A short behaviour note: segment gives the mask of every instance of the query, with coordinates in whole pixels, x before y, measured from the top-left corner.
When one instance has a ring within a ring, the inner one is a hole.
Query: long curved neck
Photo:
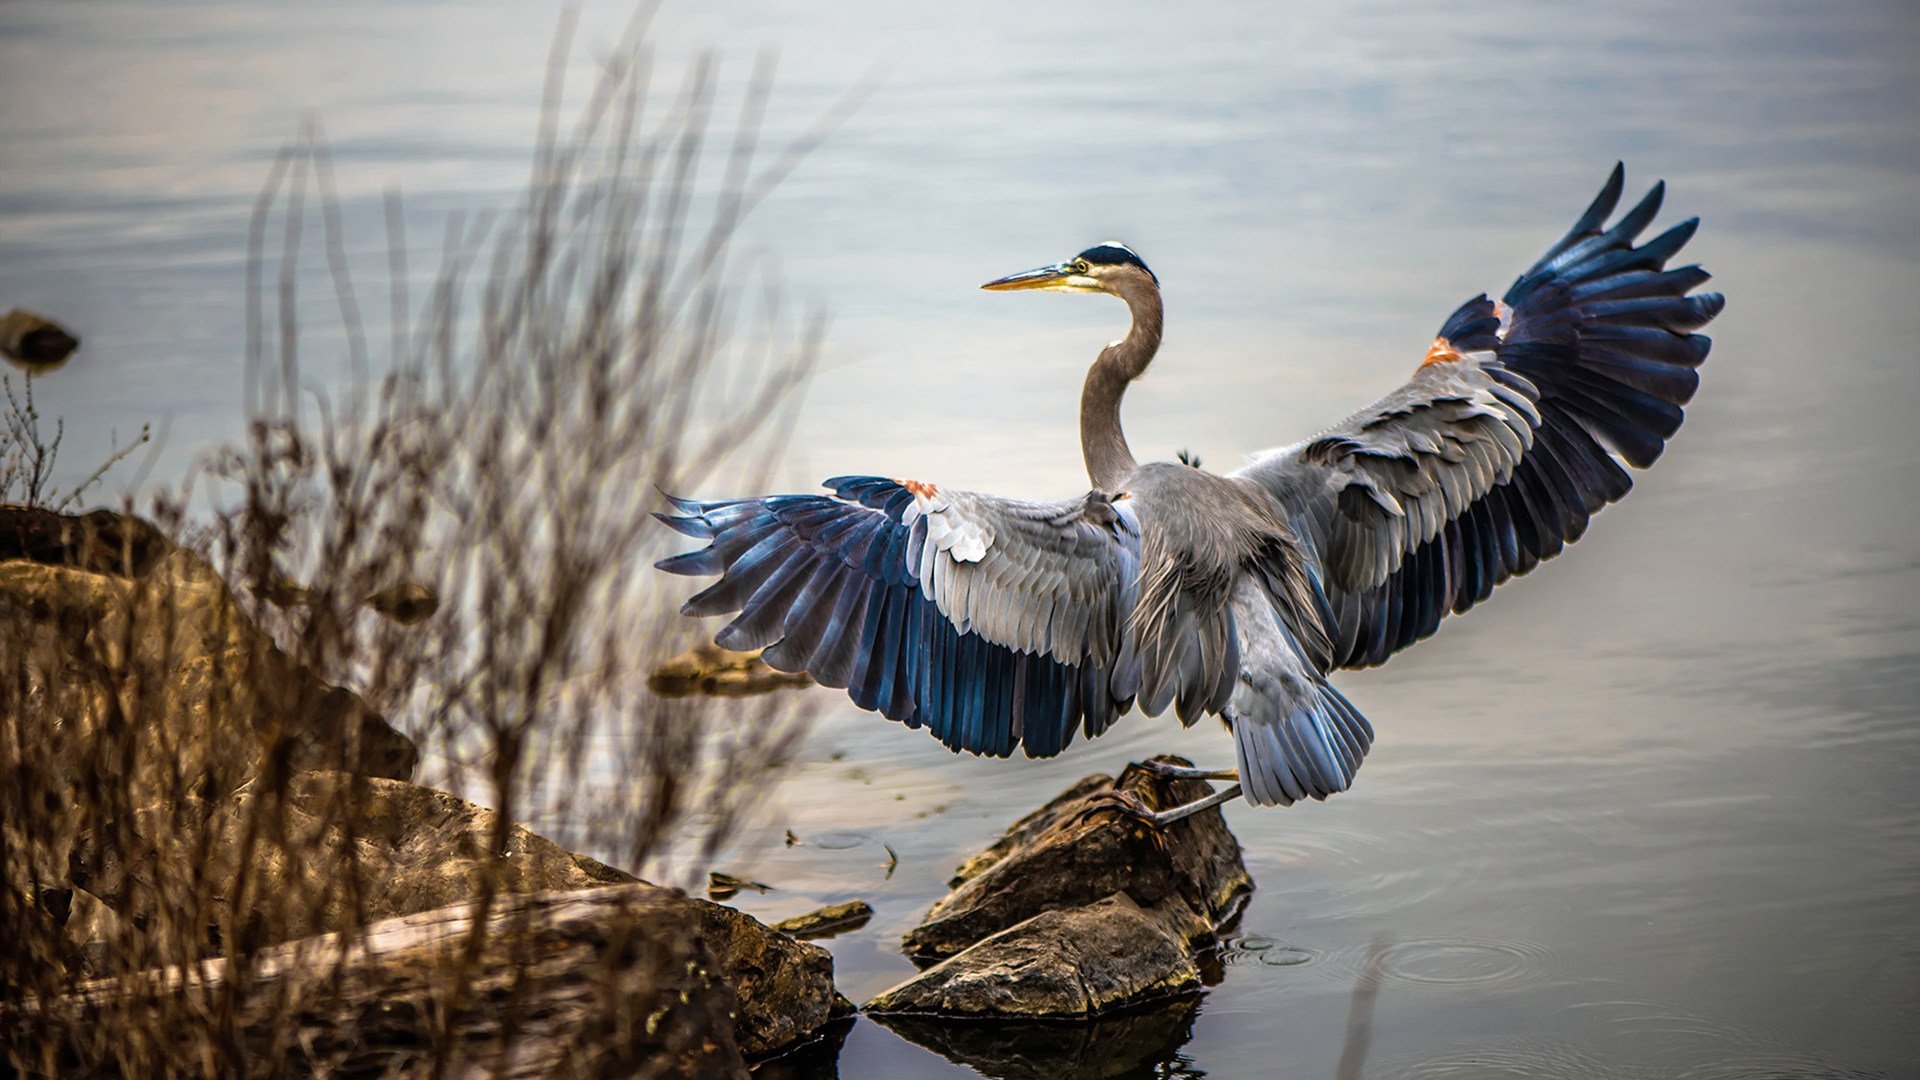
[[[1159,292],[1152,284],[1143,282],[1118,293],[1128,306],[1133,320],[1127,337],[1106,347],[1090,368],[1084,384],[1080,416],[1081,441],[1086,466],[1094,489],[1111,494],[1119,493],[1137,465],[1120,425],[1120,406],[1128,383],[1142,375],[1153,359],[1162,337],[1163,309]]]

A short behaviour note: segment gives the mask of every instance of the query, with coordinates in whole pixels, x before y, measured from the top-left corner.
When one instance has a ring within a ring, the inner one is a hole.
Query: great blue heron
[[[847,690],[855,704],[932,733],[952,749],[1005,757],[1017,745],[1036,758],[1060,753],[1078,729],[1095,737],[1134,705],[1155,716],[1171,705],[1184,725],[1215,714],[1233,731],[1238,769],[1187,773],[1237,782],[1207,799],[1146,816],[1163,823],[1243,794],[1257,805],[1285,805],[1346,790],[1374,737],[1369,723],[1327,680],[1334,669],[1375,666],[1581,536],[1593,514],[1631,488],[1625,465],[1648,467],[1680,425],[1711,342],[1696,332],[1724,307],[1720,294],[1687,295],[1710,276],[1697,266],[1664,269],[1698,227],[1692,218],[1635,247],[1662,202],[1663,183],[1609,227],[1625,178],[1620,165],[1574,227],[1496,301],[1478,295],[1449,316],[1406,385],[1315,437],[1258,456],[1225,477],[1173,462],[1137,463],[1119,422],[1124,389],[1147,369],[1161,340],[1163,307],[1156,277],[1127,246],[1103,242],[1066,261],[989,282],[985,289],[1105,293],[1125,300],[1133,319],[1126,337],[1105,347],[1086,374],[1079,431],[1092,491],[1083,497],[1035,503],[874,476],[830,478],[831,493],[672,503],[681,513],[661,519],[710,546],[657,564],[671,573],[722,575],[682,608],[687,615],[739,614],[715,639],[736,650],[765,646],[766,663]]]

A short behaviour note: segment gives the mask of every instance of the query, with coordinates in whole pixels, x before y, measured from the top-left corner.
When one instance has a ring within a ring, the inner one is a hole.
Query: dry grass
[[[450,225],[432,294],[410,300],[401,201],[389,197],[392,333],[379,362],[365,332],[326,144],[312,136],[277,159],[251,218],[246,436],[139,510],[218,573],[224,586],[176,555],[120,576],[61,572],[44,602],[0,603],[0,866],[0,1033],[14,1069],[94,1075],[262,1075],[324,1071],[332,1052],[298,1040],[296,1018],[250,997],[257,958],[277,940],[364,924],[370,913],[363,792],[348,783],[295,799],[303,768],[359,763],[368,751],[357,711],[288,674],[302,670],[352,690],[420,747],[417,779],[492,807],[484,851],[512,852],[523,819],[631,873],[687,880],[765,791],[805,720],[790,699],[661,701],[645,693],[645,668],[691,638],[648,568],[660,533],[649,519],[661,488],[691,490],[717,470],[740,471],[783,434],[787,409],[814,362],[818,325],[788,319],[763,275],[732,252],[742,219],[809,144],[764,153],[758,136],[770,80],[756,68],[737,117],[716,118],[717,65],[699,62],[667,103],[646,100],[644,41],[636,28],[575,111],[560,106],[568,33],[560,34],[526,199],[494,220]],[[480,1046],[462,1029],[489,946],[487,917],[518,871],[501,858],[477,858],[471,888],[478,913],[467,941],[432,969],[432,1007],[409,1029],[417,1047],[382,1067],[398,1073],[513,1060],[511,1022]],[[332,395],[307,382],[297,281],[309,248],[328,260],[350,378]],[[0,436],[7,499],[65,506],[87,489],[54,492],[36,414],[9,391],[13,420]],[[226,957],[220,981],[80,999],[73,994],[89,977],[189,964],[211,954]],[[78,881],[113,898],[99,911]]]
[[[143,425],[137,436],[123,447],[115,436],[107,456],[92,472],[64,492],[54,482],[58,453],[65,434],[64,420],[56,419],[52,433],[43,432],[33,394],[34,375],[26,373],[17,391],[10,377],[0,374],[0,393],[5,399],[5,410],[0,415],[0,503],[14,503],[66,512],[105,480],[107,473],[152,439],[150,425]]]

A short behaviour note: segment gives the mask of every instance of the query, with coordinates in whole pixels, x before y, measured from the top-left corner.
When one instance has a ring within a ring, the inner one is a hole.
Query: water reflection
[[[995,1080],[1052,1080],[1066,1076],[1096,1080],[1159,1077],[1198,1078],[1208,1075],[1179,1051],[1189,1040],[1202,1001],[1194,995],[1088,1022],[984,1022],[908,1016],[876,1017],[875,1022],[911,1041]]]
[[[759,1080],[836,1080],[840,1076],[838,1065],[841,1053],[849,1033],[858,1021],[852,1017],[830,1024],[812,1040],[776,1058],[758,1063],[752,1070],[752,1075]]]

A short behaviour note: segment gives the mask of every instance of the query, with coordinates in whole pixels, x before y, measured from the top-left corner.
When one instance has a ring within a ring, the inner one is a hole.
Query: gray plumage
[[[767,662],[847,688],[855,701],[975,753],[1057,753],[1078,730],[1094,736],[1134,705],[1153,716],[1171,707],[1184,724],[1215,714],[1232,727],[1243,793],[1262,806],[1328,796],[1349,786],[1374,737],[1370,724],[1327,680],[1335,669],[1377,664],[1582,535],[1592,515],[1632,486],[1623,466],[1649,466],[1678,427],[1710,342],[1694,332],[1722,309],[1718,294],[1688,294],[1708,277],[1698,267],[1664,268],[1695,229],[1692,220],[1634,247],[1660,206],[1661,185],[1608,229],[1624,183],[1618,167],[1585,215],[1496,302],[1479,295],[1452,314],[1408,383],[1312,439],[1260,455],[1225,477],[1180,462],[1137,463],[1119,420],[1125,389],[1155,358],[1164,322],[1158,279],[1131,250],[1109,241],[1068,261],[994,281],[987,288],[1109,293],[1128,304],[1130,332],[1101,351],[1085,378],[1079,430],[1092,492],[1081,498],[1032,503],[868,476],[828,480],[834,494],[704,502],[675,499],[674,527],[711,545],[661,564],[678,573],[720,574],[722,580],[687,603],[688,614],[740,613],[717,640],[732,647],[768,646]]]

